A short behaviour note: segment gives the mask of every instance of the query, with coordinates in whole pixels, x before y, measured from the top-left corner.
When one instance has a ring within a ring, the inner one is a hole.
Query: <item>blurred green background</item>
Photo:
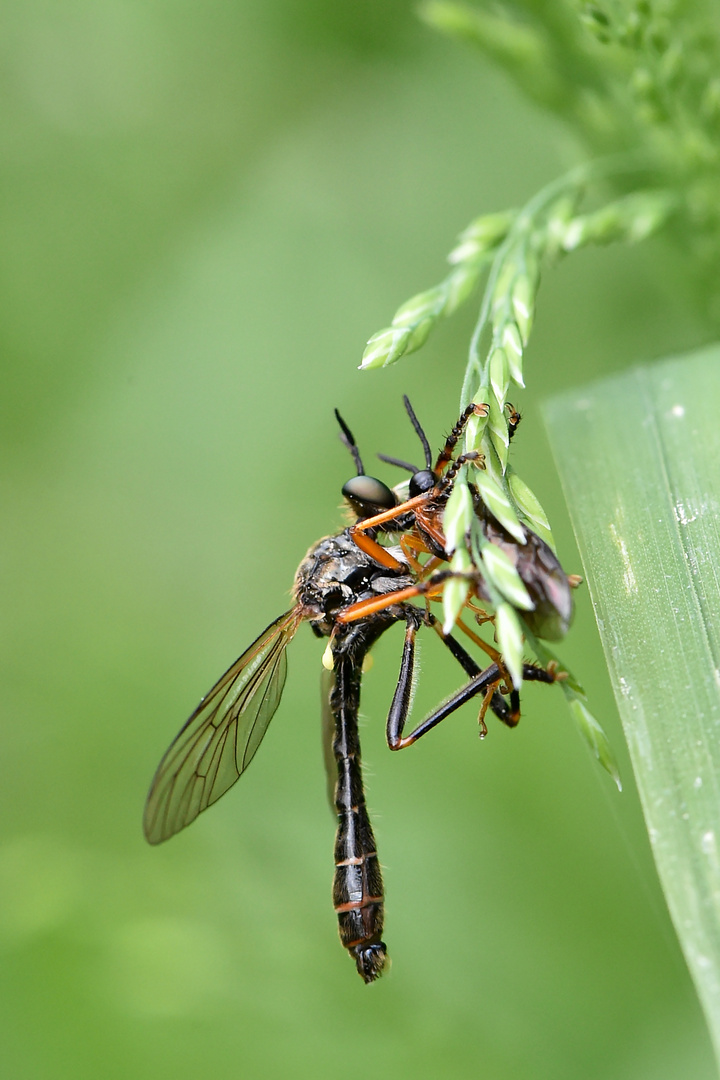
[[[367,989],[338,944],[330,897],[334,827],[326,803],[319,742],[318,682],[322,645],[303,627],[292,647],[286,695],[253,768],[232,793],[184,834],[159,850],[146,846],[139,827],[146,789],[162,752],[204,691],[260,630],[286,607],[295,568],[311,542],[341,526],[339,489],[353,468],[337,437],[332,406],[344,412],[368,461],[375,451],[418,457],[400,400],[408,392],[435,445],[454,422],[473,310],[442,327],[423,351],[384,373],[357,372],[363,344],[408,296],[439,281],[455,234],[476,214],[518,204],[579,157],[565,131],[526,105],[498,72],[419,25],[407,0],[167,3],[162,0],[5,0],[1,124],[3,417],[4,769],[0,795],[0,921],[3,1075],[14,1078],[401,1077],[657,1080],[714,1076],[709,1040],[660,895],[587,596],[580,593],[576,625],[560,653],[581,678],[621,760],[625,791],[619,796],[579,742],[559,690],[528,687],[519,731],[494,726],[482,745],[469,707],[404,755],[386,751],[383,728],[400,656],[400,629],[381,640],[364,686],[364,757],[388,895],[386,936],[394,965],[388,977]],[[513,445],[513,462],[549,511],[566,568],[580,569],[539,417],[543,395],[699,341],[676,255],[656,240],[643,248],[583,252],[546,276],[528,361],[523,426]],[[458,673],[433,638],[425,643],[418,713],[458,685]]]

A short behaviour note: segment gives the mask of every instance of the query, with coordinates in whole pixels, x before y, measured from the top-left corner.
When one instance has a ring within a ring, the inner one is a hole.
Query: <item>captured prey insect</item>
[[[428,440],[406,395],[403,400],[412,424],[422,444],[425,460],[424,468],[381,454],[381,460],[411,472],[407,500],[394,499],[396,504],[373,516],[363,515],[349,531],[360,548],[368,550],[369,536],[378,529],[389,535],[398,534],[403,558],[414,571],[416,580],[405,592],[402,599],[422,596],[429,600],[438,597],[451,574],[438,568],[451,559],[443,528],[444,512],[459,469],[468,462],[484,468],[484,456],[475,450],[453,457],[456,446],[471,415],[484,415],[487,406],[472,404],[465,409],[449,434],[434,464]],[[572,589],[581,583],[579,577],[566,575],[552,548],[528,527],[523,527],[524,543],[511,535],[491,513],[475,485],[471,483],[474,512],[485,540],[501,549],[515,568],[533,604],[532,610],[521,612],[528,628],[539,637],[554,640],[562,638],[569,628],[573,612]],[[484,684],[484,698],[479,717],[481,736],[486,733],[484,718],[488,705],[509,726],[516,726],[520,717],[520,699],[499,652],[476,634],[458,616],[454,624],[485,651],[497,666],[502,678],[494,685]],[[476,616],[477,622],[492,621],[492,617],[472,606],[472,598],[485,603],[489,598],[481,568],[477,565],[466,575],[471,592],[465,608]],[[566,677],[551,665],[547,670],[524,664],[522,678],[548,680]],[[511,439],[521,420],[520,414],[508,404],[508,429]],[[412,668],[413,630],[409,626],[406,641],[406,663]],[[509,694],[509,704],[503,714],[498,707],[498,688]],[[399,566],[390,551],[383,556],[389,569]],[[473,692],[473,679],[460,692],[467,701]],[[353,618],[355,610],[352,606],[340,616],[345,622]],[[423,565],[418,559],[424,555],[430,556]],[[399,745],[409,745],[411,735]]]
[[[152,782],[145,807],[144,830],[148,842],[158,844],[183,829],[230,788],[249,765],[278,706],[287,673],[286,648],[304,620],[319,637],[328,637],[333,679],[326,705],[333,722],[332,754],[337,773],[333,799],[338,818],[333,896],[341,940],[366,984],[376,980],[387,963],[387,950],[383,939],[383,885],[374,836],[364,798],[358,729],[361,673],[366,654],[382,633],[398,621],[406,624],[406,641],[399,678],[387,722],[388,743],[396,750],[415,741],[471,697],[489,694],[489,707],[506,722],[511,712],[503,695],[505,672],[495,660],[483,671],[452,636],[443,634],[432,614],[407,602],[406,597],[414,594],[415,575],[397,548],[394,554],[377,542],[375,529],[364,530],[362,549],[354,540],[351,527],[315,543],[298,567],[293,588],[294,606],[270,624],[202,699],[163,757]],[[416,632],[422,624],[433,626],[470,678],[469,686],[447,701],[404,739],[403,732],[410,708],[413,644]],[[396,505],[395,494],[379,480],[366,476],[354,439],[341,420],[346,443],[352,451],[358,475],[342,489],[359,522]],[[552,682],[555,675],[527,664],[526,678]]]
[[[363,534],[381,528],[384,532],[402,531],[401,544],[406,558],[420,580],[415,585],[420,594],[428,588],[422,581],[437,582],[443,580],[436,568],[449,558],[443,527],[443,515],[459,467],[469,461],[484,468],[483,455],[473,451],[453,457],[454,450],[470,417],[481,413],[487,406],[471,404],[464,411],[450,433],[433,466],[429,442],[406,395],[403,400],[412,424],[421,442],[425,458],[424,468],[381,454],[381,460],[409,471],[408,499],[373,516],[366,516],[350,530],[357,544],[364,546]],[[520,542],[504,528],[487,507],[475,485],[471,484],[474,511],[485,539],[503,551],[515,568],[533,603],[533,610],[522,612],[529,629],[539,637],[551,640],[560,640],[569,628],[573,613],[572,589],[580,583],[579,577],[566,575],[552,548],[532,530],[524,526],[524,542]],[[485,602],[489,598],[484,590],[482,574],[478,570],[472,581],[477,598]],[[508,425],[510,437],[514,435],[522,417],[509,405]],[[417,555],[428,554],[431,560],[422,567],[417,561]]]

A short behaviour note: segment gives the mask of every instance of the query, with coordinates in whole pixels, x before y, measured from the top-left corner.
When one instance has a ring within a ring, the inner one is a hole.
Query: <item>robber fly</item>
[[[387,950],[383,939],[383,882],[363,789],[358,722],[362,666],[369,649],[390,626],[404,621],[406,634],[400,674],[388,717],[387,738],[392,749],[408,746],[473,697],[482,693],[497,716],[506,721],[511,712],[506,700],[505,671],[497,661],[482,669],[452,636],[443,634],[432,614],[407,602],[408,595],[415,595],[415,575],[398,548],[391,551],[377,543],[377,529],[363,530],[364,548],[357,546],[350,527],[315,543],[302,561],[295,576],[292,608],[273,621],[207,693],[167,750],[152,781],[144,812],[144,833],[150,844],[158,844],[180,831],[217,800],[238,780],[253,758],[279,704],[287,673],[286,648],[304,620],[318,637],[329,637],[332,677],[325,706],[332,720],[331,754],[336,771],[333,799],[337,820],[333,898],[341,939],[366,984],[376,980],[387,963]],[[427,718],[408,736],[402,736],[410,708],[415,635],[422,624],[433,626],[471,680]],[[359,523],[397,505],[394,493],[382,482],[366,475],[355,441],[341,418],[342,438],[352,453],[358,473],[342,490]],[[526,678],[552,682],[555,675],[526,664]]]

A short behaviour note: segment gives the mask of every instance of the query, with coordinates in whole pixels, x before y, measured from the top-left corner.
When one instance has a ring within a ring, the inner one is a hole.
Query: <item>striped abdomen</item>
[[[366,807],[362,779],[358,722],[362,657],[344,652],[340,641],[334,656],[334,685],[330,698],[330,707],[335,723],[333,751],[337,763],[338,777],[335,792],[335,805],[338,817],[338,828],[335,847],[335,872],[333,886],[333,902],[338,916],[340,939],[356,963],[359,973],[368,984],[380,976],[387,960],[386,946],[381,939],[384,912],[382,879],[373,832]]]

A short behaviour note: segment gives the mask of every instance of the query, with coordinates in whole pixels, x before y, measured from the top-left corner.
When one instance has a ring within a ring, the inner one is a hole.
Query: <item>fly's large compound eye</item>
[[[413,498],[418,495],[423,494],[433,489],[437,481],[437,479],[434,474],[430,469],[415,471],[409,482],[409,496]]]
[[[386,509],[392,509],[396,504],[395,496],[391,489],[378,479],[361,474],[350,479],[342,488],[342,495],[351,505],[358,515],[367,517]]]

